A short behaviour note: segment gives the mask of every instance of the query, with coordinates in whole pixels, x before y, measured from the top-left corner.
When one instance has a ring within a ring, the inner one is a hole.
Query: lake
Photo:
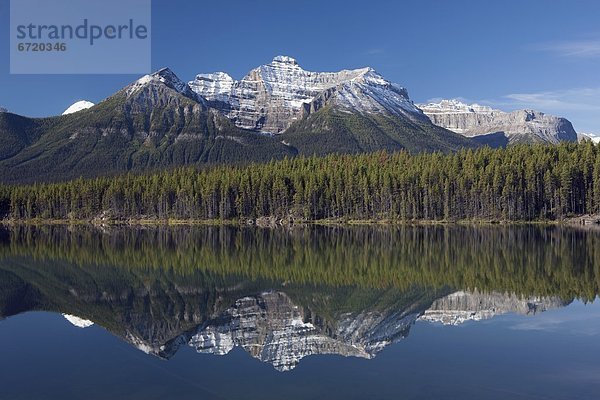
[[[227,226],[115,227],[25,226],[0,227],[0,399],[239,399],[596,399],[600,390],[600,307],[596,298],[600,287],[600,232],[559,226],[319,226],[267,228]]]

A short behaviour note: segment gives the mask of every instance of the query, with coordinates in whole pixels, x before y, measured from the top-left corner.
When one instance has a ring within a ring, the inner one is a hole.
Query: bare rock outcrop
[[[519,110],[511,112],[507,112],[476,104],[467,105],[457,100],[443,100],[438,103],[421,104],[417,106],[431,119],[434,124],[469,137],[477,137],[487,135],[501,134],[505,136],[509,144],[542,142],[555,144],[562,141],[577,142],[577,134],[572,125],[567,119],[546,114],[542,112],[531,110]]]

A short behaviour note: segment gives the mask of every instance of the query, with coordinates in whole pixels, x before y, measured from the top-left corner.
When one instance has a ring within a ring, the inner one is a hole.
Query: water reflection
[[[288,230],[227,227],[124,228],[60,227],[13,227],[0,229],[0,318],[34,310],[62,313],[74,326],[84,328],[96,323],[143,351],[168,360],[183,346],[190,346],[200,353],[226,355],[236,346],[281,371],[293,369],[306,355],[325,354],[372,358],[387,346],[406,337],[417,320],[453,325],[491,318],[504,312],[531,315],[570,304],[575,299],[592,300],[598,293],[600,257],[600,236],[595,232],[548,227],[309,227]]]
[[[502,314],[511,313],[532,316],[545,311],[567,306],[572,303],[555,296],[543,297],[526,297],[510,294],[493,292],[489,293],[457,291],[445,297],[435,300],[432,305],[418,318],[424,321],[446,325],[459,325],[469,321],[479,321],[489,319]]]

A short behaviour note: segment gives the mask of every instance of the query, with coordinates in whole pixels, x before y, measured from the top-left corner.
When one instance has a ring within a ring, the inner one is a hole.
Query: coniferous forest
[[[111,219],[245,220],[266,217],[297,221],[333,220],[440,221],[471,220],[514,221],[555,220],[575,215],[600,213],[600,147],[589,142],[579,144],[565,143],[558,145],[519,145],[501,149],[482,148],[475,150],[463,150],[452,154],[426,153],[412,155],[407,152],[388,153],[383,152],[355,155],[330,155],[323,157],[301,157],[241,166],[218,166],[200,169],[189,167],[150,173],[73,180],[68,182],[0,187],[0,212],[4,219],[82,220]]]

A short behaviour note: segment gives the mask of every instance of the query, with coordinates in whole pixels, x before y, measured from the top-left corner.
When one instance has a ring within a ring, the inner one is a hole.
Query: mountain
[[[282,142],[297,149],[301,154],[310,154],[323,155],[330,153],[357,153],[384,150],[391,151],[406,150],[412,153],[436,151],[449,152],[455,151],[461,148],[471,148],[479,146],[475,141],[437,126],[428,121],[412,120],[387,113],[370,113],[350,112],[333,104],[324,107],[291,125],[281,136]]]
[[[91,102],[85,100],[81,100],[76,102],[67,108],[62,114],[62,115],[66,115],[70,114],[93,107],[95,104]]]
[[[45,118],[30,118],[0,111],[0,183],[24,183],[65,180],[80,177],[91,177],[188,165],[260,162],[299,155],[406,150],[413,153],[428,151],[452,152],[461,148],[474,148],[483,144],[498,147],[514,143],[576,141],[578,136],[568,120],[528,109],[509,113],[476,104],[466,105],[454,99],[416,106],[405,88],[386,79],[370,67],[334,72],[315,72],[305,70],[290,56],[277,56],[269,64],[258,66],[238,81],[224,72],[198,74],[188,85],[167,68],[142,77],[96,105],[83,100],[72,105],[60,116]]]
[[[561,141],[577,141],[577,134],[572,125],[567,119],[545,114],[541,112],[530,110],[522,110],[507,112],[476,104],[469,105],[455,99],[451,100],[442,100],[437,103],[419,104],[418,107],[437,125],[468,137],[474,138],[477,142],[491,145],[495,147],[508,144],[541,142],[555,144]]]
[[[205,100],[196,94],[167,67],[149,75],[144,76],[93,107],[63,116],[37,119],[23,117],[8,113],[0,113],[0,133],[4,139],[0,146],[0,179],[4,182],[54,181],[82,176],[86,177],[191,164],[204,164],[228,162],[264,161],[296,155],[296,150],[264,135],[239,129],[226,118],[206,106]]]
[[[385,79],[371,67],[335,72],[313,72],[302,69],[296,60],[287,56],[277,56],[269,64],[256,67],[238,82],[224,72],[199,74],[189,84],[194,91],[208,100],[209,104],[231,120],[239,127],[272,134],[280,134],[282,142],[298,149],[301,154],[326,154],[332,152],[355,152],[406,149],[413,152],[434,150],[451,151],[463,147],[473,147],[474,143],[460,136],[434,125],[411,101],[406,89]]]
[[[351,112],[369,112],[380,113],[385,112],[395,115],[404,116],[412,120],[427,121],[424,116],[409,99],[406,89],[385,79],[371,68],[365,68],[335,72],[312,72],[303,70],[294,58],[286,56],[276,56],[270,64],[260,66],[252,70],[241,81],[236,81],[224,72],[208,74],[199,74],[189,84],[194,91],[208,100],[241,128],[257,130],[268,133],[282,133],[294,122],[319,109],[327,103],[332,104]]]
[[[7,113],[8,111],[6,108],[2,107],[0,107],[0,113]]]
[[[16,156],[34,143],[40,137],[44,130],[44,128],[38,120],[20,116],[9,112],[2,112],[0,115],[0,148],[0,180],[5,179],[12,173],[3,166],[3,161]]]
[[[256,68],[240,81],[236,81],[224,73],[200,74],[188,85],[167,68],[142,77],[96,105],[82,101],[68,108],[62,116],[34,119],[7,113],[0,113],[0,135],[4,139],[0,144],[0,183],[24,183],[62,180],[185,165],[260,162],[303,154],[353,153],[378,150],[439,151],[449,152],[464,147],[475,147],[476,143],[460,135],[436,126],[411,102],[405,89],[386,80],[370,68],[324,73],[303,71],[293,58],[280,56],[267,65]]]

